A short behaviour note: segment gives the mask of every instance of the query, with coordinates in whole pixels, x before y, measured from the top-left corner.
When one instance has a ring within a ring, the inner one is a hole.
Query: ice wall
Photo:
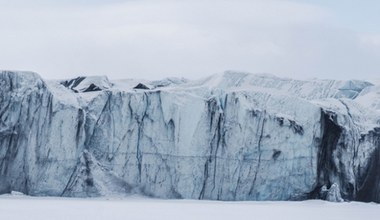
[[[362,100],[376,92],[361,94],[362,90],[368,90],[373,84],[361,81],[343,81],[321,80],[302,81],[278,78],[270,75],[258,75],[228,72],[197,81],[177,80],[170,79],[139,82],[134,80],[110,82],[106,77],[80,77],[70,80],[45,82],[35,73],[2,71],[0,78],[0,192],[15,190],[32,195],[67,196],[81,197],[126,195],[130,193],[138,193],[156,197],[225,200],[296,200],[314,198],[355,200],[380,202],[379,157],[380,130],[378,112],[372,110],[362,103],[356,102],[355,98]],[[141,82],[147,87],[134,87]]]

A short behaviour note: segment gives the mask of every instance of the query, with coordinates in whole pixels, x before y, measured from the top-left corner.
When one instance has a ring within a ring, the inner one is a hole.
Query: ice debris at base
[[[328,188],[325,186],[322,187],[320,192],[320,196],[319,198],[329,201],[334,202],[342,202],[344,201],[341,196],[340,189],[338,184],[335,183],[331,185],[330,189],[326,189]]]
[[[334,201],[351,200],[380,202],[380,92],[379,84],[374,81],[296,80],[265,74],[252,74],[228,71],[195,81],[173,78],[156,81],[130,79],[126,80],[111,81],[106,77],[82,77],[61,81],[44,81],[36,73],[4,71],[0,72],[0,193],[19,191],[28,195],[85,197],[115,195],[126,195],[134,191],[152,197],[224,200],[296,200],[320,198],[326,188],[325,199]],[[151,89],[133,89],[140,83]]]
[[[333,183],[328,191],[326,200],[334,202],[342,202],[344,201],[341,196],[340,192],[339,185],[334,183],[334,185]]]

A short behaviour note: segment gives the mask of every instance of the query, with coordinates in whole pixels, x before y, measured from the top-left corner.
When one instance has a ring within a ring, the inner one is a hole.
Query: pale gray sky
[[[0,0],[0,69],[21,70],[29,70],[37,72],[46,78],[67,78],[79,75],[107,75],[112,78],[140,78],[155,79],[171,76],[197,78],[226,70],[236,70],[257,73],[265,72],[287,77],[308,78],[312,77],[346,79],[380,78],[380,17],[379,13],[380,1],[374,0],[259,0],[128,0],[95,1],[75,0],[58,1],[50,0]]]

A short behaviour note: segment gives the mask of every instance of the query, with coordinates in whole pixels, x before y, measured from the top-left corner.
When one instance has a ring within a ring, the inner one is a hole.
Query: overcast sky
[[[197,78],[227,70],[235,70],[256,73],[272,73],[276,75],[299,78],[334,78],[338,79],[357,78],[380,78],[380,1],[376,0],[207,0],[103,0],[68,0],[64,1],[44,0],[0,0],[0,69],[17,70],[29,70],[37,72],[46,78],[68,78],[79,75],[107,75],[111,78],[138,78],[155,79],[171,76]]]

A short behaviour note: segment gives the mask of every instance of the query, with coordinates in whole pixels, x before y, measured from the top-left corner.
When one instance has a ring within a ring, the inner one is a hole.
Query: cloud
[[[23,4],[20,0],[15,3],[0,7],[0,27],[2,31],[0,38],[0,67],[10,69],[27,69],[36,71],[49,78],[63,78],[81,74],[106,74],[114,78],[128,78],[132,77],[157,78],[173,75],[195,78],[229,69],[233,69],[254,72],[270,72],[279,75],[302,78],[309,77],[350,78],[359,76],[374,77],[378,68],[375,61],[380,55],[372,47],[378,42],[375,38],[331,25],[335,15],[331,10],[314,5],[288,1],[272,0],[239,0],[172,1],[168,0],[115,1],[107,4],[94,3],[89,4],[84,1],[80,4],[68,0],[65,4],[54,4],[49,1],[40,0],[33,5]]]

